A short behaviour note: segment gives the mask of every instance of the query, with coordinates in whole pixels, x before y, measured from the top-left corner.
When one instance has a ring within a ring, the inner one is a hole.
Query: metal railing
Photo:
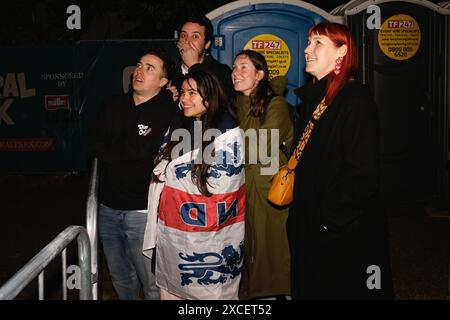
[[[13,299],[33,280],[38,276],[39,290],[39,300],[44,300],[44,270],[47,266],[58,254],[62,252],[63,286],[63,299],[67,299],[66,268],[66,248],[76,237],[78,246],[78,259],[80,270],[80,292],[79,294],[80,300],[92,300],[91,258],[90,242],[87,230],[81,226],[69,226],[64,230],[35,256],[11,278],[0,288],[0,300],[9,300]]]
[[[92,287],[92,296],[93,300],[98,300],[98,234],[97,230],[98,204],[98,200],[97,196],[98,190],[98,178],[99,162],[97,158],[94,158],[92,164],[90,179],[89,191],[88,196],[86,210],[86,229],[90,239],[91,257]]]

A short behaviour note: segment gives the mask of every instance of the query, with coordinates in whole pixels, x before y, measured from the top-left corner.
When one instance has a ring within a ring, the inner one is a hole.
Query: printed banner
[[[163,47],[176,59],[177,51],[173,40],[150,40],[146,41],[98,41],[80,42],[72,46],[61,46],[2,48],[2,57],[6,63],[0,64],[0,170],[4,172],[61,172],[84,171],[88,169],[88,156],[86,152],[86,130],[104,99],[113,94],[118,94],[128,91],[130,76],[142,50],[148,47]]]

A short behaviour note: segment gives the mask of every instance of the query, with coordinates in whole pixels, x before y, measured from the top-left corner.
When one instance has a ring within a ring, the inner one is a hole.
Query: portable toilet
[[[307,45],[308,31],[313,25],[324,21],[343,22],[341,17],[333,16],[321,9],[307,2],[291,0],[280,1],[272,0],[243,0],[232,2],[216,9],[207,14],[213,25],[215,33],[213,46],[211,51],[213,56],[222,63],[232,66],[235,54],[244,49],[251,49],[261,52],[266,58],[270,71],[270,77],[284,75],[288,77],[288,89],[286,97],[290,104],[295,105],[299,102],[293,91],[305,83],[305,72],[304,50]]]
[[[362,64],[360,79],[370,86],[379,110],[381,139],[382,167],[382,194],[384,199],[390,202],[407,202],[438,201],[448,199],[448,170],[447,166],[449,145],[449,114],[448,110],[449,76],[448,62],[449,50],[449,28],[450,10],[425,0],[354,0],[333,10],[332,13],[343,17],[355,37]]]

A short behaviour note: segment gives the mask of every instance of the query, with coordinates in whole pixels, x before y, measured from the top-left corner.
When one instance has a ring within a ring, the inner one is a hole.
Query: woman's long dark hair
[[[202,122],[202,138],[205,131],[213,128],[217,128],[222,114],[228,111],[232,117],[235,118],[232,108],[229,101],[229,98],[225,96],[222,86],[216,76],[206,71],[199,70],[186,74],[183,81],[187,81],[188,85],[193,81],[196,83],[198,92],[207,111],[199,118]],[[194,163],[191,172],[192,181],[198,188],[202,194],[209,197],[211,194],[207,187],[207,182],[208,172],[211,165],[207,163],[203,161],[199,164]],[[163,159],[172,160],[171,151],[180,141],[170,141],[160,152],[155,161],[155,165],[162,161]],[[179,128],[188,129],[192,135],[191,125],[192,123],[189,118],[183,116]],[[214,141],[202,141],[202,147],[199,154],[201,158],[207,145]],[[153,179],[158,180],[153,174]]]
[[[235,57],[235,61],[238,56],[244,56],[248,57],[258,72],[259,71],[264,71],[264,76],[259,82],[257,86],[250,94],[250,107],[252,116],[259,117],[261,123],[263,124],[269,97],[268,96],[270,87],[269,82],[269,72],[267,63],[263,55],[258,52],[251,50],[243,50],[238,53]]]

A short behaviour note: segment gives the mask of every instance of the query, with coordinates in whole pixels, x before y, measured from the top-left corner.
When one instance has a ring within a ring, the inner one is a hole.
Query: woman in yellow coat
[[[267,201],[267,197],[271,176],[277,171],[279,166],[286,164],[288,159],[287,150],[290,150],[294,133],[287,103],[283,95],[288,79],[284,77],[276,77],[269,82],[269,72],[264,56],[252,50],[244,50],[236,55],[233,67],[232,76],[234,88],[238,94],[236,103],[239,125],[244,131],[246,137],[245,144],[246,153],[245,164],[245,171],[247,191],[246,212],[245,257],[247,272],[247,278],[241,291],[241,298],[251,299],[290,295],[290,258],[286,232],[286,221],[288,214],[288,209],[275,208]],[[269,161],[266,155],[273,156]]]

